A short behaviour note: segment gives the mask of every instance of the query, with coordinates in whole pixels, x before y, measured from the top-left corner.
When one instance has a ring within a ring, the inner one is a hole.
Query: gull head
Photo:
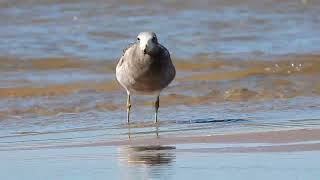
[[[141,32],[137,37],[137,42],[141,51],[143,51],[144,54],[150,54],[148,55],[155,54],[157,52],[158,48],[158,40],[156,34],[153,32]]]

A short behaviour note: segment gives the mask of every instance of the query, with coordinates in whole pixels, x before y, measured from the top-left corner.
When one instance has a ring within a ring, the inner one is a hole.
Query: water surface
[[[314,179],[319,176],[318,171],[320,112],[320,51],[319,2],[315,0],[279,0],[183,1],[129,1],[77,0],[55,1],[45,0],[40,2],[33,0],[25,1],[19,0],[11,1],[1,0],[0,5],[0,122],[0,156],[2,160],[0,179],[71,179],[101,179],[109,176],[115,179],[193,179],[197,177],[218,177],[222,179],[248,179],[253,174],[262,179]],[[137,33],[147,30],[155,31],[161,43],[169,49],[177,71],[176,79],[160,96],[160,125],[153,124],[153,97],[133,96],[132,123],[129,127],[125,119],[125,92],[115,80],[115,66],[123,48],[135,41]]]

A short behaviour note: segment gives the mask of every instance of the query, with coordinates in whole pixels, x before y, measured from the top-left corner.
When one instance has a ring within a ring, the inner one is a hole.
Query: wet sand
[[[261,152],[285,152],[316,151],[320,151],[320,129],[314,129],[310,130],[306,129],[299,129],[295,130],[272,131],[262,132],[240,133],[232,134],[214,135],[180,136],[175,135],[159,136],[159,130],[155,130],[155,137],[151,138],[145,137],[136,138],[129,134],[128,135],[128,140],[112,141],[69,143],[62,145],[39,144],[28,147],[23,147],[17,148],[14,146],[10,146],[1,148],[0,151],[23,150],[51,149],[89,147],[125,147],[129,146],[140,147],[160,147],[170,145],[177,145],[188,144],[182,146],[189,147],[186,145],[191,144],[192,148],[188,151],[200,152],[204,150],[205,152],[224,153],[234,152],[238,153]],[[195,148],[199,144],[207,144],[202,146],[207,148]],[[156,151],[161,149],[150,149]],[[208,148],[212,146],[215,148]],[[181,151],[178,148],[177,151]]]
[[[294,130],[287,132],[274,132],[225,135],[210,137],[172,138],[164,138],[160,137],[146,140],[137,140],[121,143],[109,143],[76,146],[32,148],[27,150],[1,150],[1,178],[16,179],[58,179],[68,179],[72,178],[83,179],[103,179],[107,178],[116,179],[184,179],[205,178],[215,176],[221,179],[249,179],[253,176],[261,179],[280,178],[316,179],[320,175],[318,167],[320,142],[318,130]],[[305,141],[306,136],[312,136],[312,141]],[[292,139],[287,137],[293,134]],[[152,142],[153,145],[148,144]]]
[[[151,151],[140,148],[124,149],[98,147],[96,148],[58,149],[36,151],[16,152],[4,152],[1,165],[2,172],[0,178],[17,179],[68,179],[72,178],[83,179],[103,179],[107,178],[116,179],[192,179],[202,177],[218,177],[221,179],[249,179],[253,177],[259,177],[260,179],[281,178],[316,179],[320,175],[317,167],[319,160],[319,152],[315,151],[311,152],[279,153],[245,153],[213,154],[209,152],[180,152],[175,150],[171,147],[161,148],[169,150]]]

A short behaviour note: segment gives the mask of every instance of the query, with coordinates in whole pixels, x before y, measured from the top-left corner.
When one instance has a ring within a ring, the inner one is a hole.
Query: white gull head
[[[144,54],[151,54],[156,52],[158,48],[158,42],[156,34],[153,32],[141,32],[137,37],[137,43],[139,44],[140,50],[144,52]]]

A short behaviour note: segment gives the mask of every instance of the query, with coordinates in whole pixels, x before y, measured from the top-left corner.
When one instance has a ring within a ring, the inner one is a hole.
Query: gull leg
[[[156,137],[159,138],[159,126],[160,125],[156,124]]]
[[[128,139],[131,140],[131,128],[129,123],[128,126]]]
[[[130,95],[128,92],[127,99],[127,122],[129,125],[130,121],[130,116],[131,104],[130,99]]]
[[[155,112],[155,123],[159,122],[158,121],[158,116],[159,102],[159,97],[158,95],[155,104],[154,102]]]

